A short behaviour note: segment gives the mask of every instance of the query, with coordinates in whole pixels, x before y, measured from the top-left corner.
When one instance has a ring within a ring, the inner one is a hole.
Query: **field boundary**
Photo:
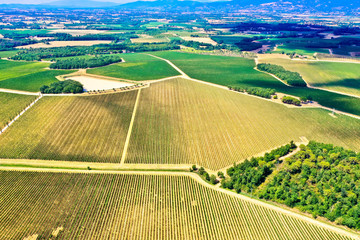
[[[5,171],[16,171],[39,172],[68,173],[102,174],[143,175],[173,176],[186,176],[191,178],[203,186],[213,190],[218,191],[236,198],[261,206],[300,220],[309,223],[313,224],[317,226],[350,238],[356,240],[358,240],[360,235],[352,231],[337,227],[327,223],[313,219],[309,217],[286,209],[276,205],[240,194],[229,190],[223,189],[205,182],[199,175],[195,173],[185,172],[149,171],[122,171],[86,170],[53,169],[31,168],[33,169],[20,167],[19,168],[3,167],[0,166],[0,170]]]
[[[121,160],[120,165],[124,165],[127,153],[127,151],[129,144],[131,136],[132,130],[134,123],[138,106],[139,105],[139,101],[141,92],[141,87],[138,91],[137,97],[135,102],[133,111],[131,121],[129,126],[127,135],[126,140],[124,146],[123,152]]]

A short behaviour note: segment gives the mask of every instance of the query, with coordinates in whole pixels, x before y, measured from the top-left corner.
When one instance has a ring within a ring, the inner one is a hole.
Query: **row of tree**
[[[283,67],[278,65],[262,63],[263,64],[258,64],[257,67],[259,70],[268,72],[274,75],[283,80],[288,84],[292,86],[302,87],[306,87],[307,85],[299,73],[295,72],[288,71]]]
[[[119,57],[121,56],[114,55],[110,55],[112,56],[103,56],[95,57],[87,59],[83,58],[74,58],[62,60],[59,60],[54,63],[53,62],[50,66],[51,69],[78,69],[91,68],[104,66],[115,63],[121,62],[123,60]]]
[[[45,85],[40,88],[41,93],[47,94],[51,94],[70,93],[74,93],[72,94],[78,93],[82,93],[84,92],[83,85],[79,82],[72,80],[64,80],[66,81],[61,81],[52,83],[50,86]]]
[[[247,93],[251,95],[259,96],[264,98],[271,99],[273,95],[274,96],[276,95],[276,91],[277,90],[268,88],[250,87],[249,88],[235,87],[229,86],[229,89],[232,90],[239,92],[243,92]]]

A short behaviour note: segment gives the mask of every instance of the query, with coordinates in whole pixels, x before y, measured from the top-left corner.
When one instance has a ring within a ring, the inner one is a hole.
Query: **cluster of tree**
[[[62,60],[59,60],[54,63],[53,62],[50,66],[51,69],[78,69],[91,68],[103,66],[119,62],[123,61],[122,60],[119,56],[113,55],[115,56],[103,56],[95,57],[87,59],[82,58],[74,58]]]
[[[259,70],[268,72],[272,74],[273,74],[286,82],[290,85],[300,87],[306,87],[307,85],[299,73],[295,72],[288,71],[284,68],[281,66],[272,64],[268,64],[262,63],[263,64],[258,64],[257,67]]]
[[[53,37],[55,40],[60,41],[84,41],[89,40],[87,41],[96,40],[108,40],[116,42],[123,41],[127,40],[131,38],[138,38],[138,35],[126,33],[120,34],[89,34],[81,36],[80,35],[74,36],[70,34],[66,33],[56,33],[52,34],[40,34],[37,36],[42,37]]]
[[[207,181],[214,185],[218,183],[217,177],[214,174],[210,175],[209,175],[208,171],[207,173],[203,167],[198,168],[196,167],[198,166],[194,165],[190,168],[190,172],[196,172]],[[223,177],[224,176],[223,173],[219,172],[219,177]]]
[[[236,46],[242,51],[252,51],[258,49],[262,47],[262,43],[254,41],[254,39],[252,38],[244,38],[239,42],[235,43],[235,47]]]
[[[272,97],[272,96],[276,95],[276,90],[274,89],[267,88],[253,87],[245,88],[239,87],[235,87],[229,86],[229,89],[232,90],[239,92],[245,92],[251,95],[259,96],[264,98],[271,99]]]
[[[314,217],[318,216],[322,216],[341,225],[360,230],[360,154],[340,147],[334,147],[333,145],[314,142],[310,142],[307,146],[301,145],[301,151],[294,156],[286,160],[282,167],[267,183],[263,188],[258,191],[257,195],[261,198],[274,201],[285,204],[290,207],[296,207],[302,211],[311,213]]]
[[[269,153],[267,153],[262,157],[253,157],[249,160],[245,160],[245,161],[232,167],[227,170],[227,174],[231,177],[230,178],[226,178],[221,181],[221,185],[223,188],[234,189],[239,193],[242,191],[252,193],[265,181],[266,177],[270,175],[274,171],[275,165],[281,163],[280,158],[288,154],[294,150],[296,146],[292,141],[290,143],[277,149],[273,150]]]
[[[14,40],[0,39],[0,51],[5,51],[14,49],[15,47],[27,45],[37,43],[37,41],[29,39],[18,39]]]
[[[292,97],[288,96],[284,96],[282,99],[282,102],[287,104],[291,104],[297,106],[301,106],[301,101],[299,99]]]
[[[188,41],[177,39],[175,39],[171,41],[170,44],[177,46],[181,45],[184,46],[193,48],[197,50],[208,50],[206,51],[219,50],[225,49],[230,50],[239,50],[239,49],[230,45],[223,44],[213,45],[208,43],[204,43],[195,41]]]
[[[83,85],[80,83],[76,81],[72,80],[64,80],[66,81],[61,81],[53,83],[49,86],[45,85],[40,88],[41,93],[50,94],[70,93],[82,93],[84,92]]]

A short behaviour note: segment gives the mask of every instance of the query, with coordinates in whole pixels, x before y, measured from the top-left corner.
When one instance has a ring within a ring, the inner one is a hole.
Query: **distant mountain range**
[[[176,0],[139,1],[119,5],[113,2],[102,2],[90,0],[84,0],[80,1],[74,0],[60,0],[51,3],[39,5],[6,4],[0,5],[0,7],[45,7],[82,8],[107,8],[126,9],[149,10],[177,10],[181,11],[208,10],[231,10],[247,7],[262,7],[275,8],[282,7],[295,10],[298,9],[312,9],[331,12],[335,9],[351,10],[360,9],[360,1],[358,0],[311,0],[249,0],[211,1],[200,0],[196,1],[186,0],[182,1]]]

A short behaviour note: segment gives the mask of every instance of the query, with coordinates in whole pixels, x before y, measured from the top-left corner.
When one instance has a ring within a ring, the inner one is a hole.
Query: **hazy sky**
[[[4,3],[8,4],[13,3],[30,4],[34,4],[45,3],[53,2],[56,0],[0,0],[0,4]],[[136,1],[134,0],[95,0],[97,1],[110,2],[123,3],[127,2]],[[75,2],[77,1],[81,2],[81,0],[74,0]]]

